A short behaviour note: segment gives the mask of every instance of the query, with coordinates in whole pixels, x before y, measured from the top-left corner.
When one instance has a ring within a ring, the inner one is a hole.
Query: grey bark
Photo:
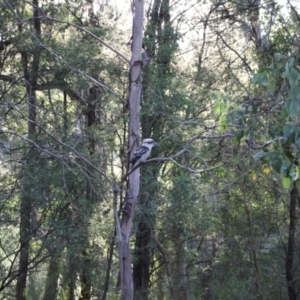
[[[140,108],[141,82],[141,76],[142,66],[141,59],[143,32],[144,1],[140,0],[135,0],[134,2],[132,50],[132,57],[130,65],[129,78],[129,132],[129,157],[140,143]],[[139,193],[140,179],[140,168],[138,168],[129,175],[125,202],[119,229],[117,228],[119,264],[120,270],[120,277],[121,299],[124,300],[133,300],[133,282],[131,266],[130,247],[129,243],[133,219],[137,202],[137,198]]]

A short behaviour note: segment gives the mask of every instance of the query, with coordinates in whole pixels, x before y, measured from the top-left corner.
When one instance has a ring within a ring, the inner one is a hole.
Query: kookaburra
[[[153,146],[158,145],[153,139],[149,138],[145,139],[144,138],[142,145],[137,148],[134,152],[132,156],[130,161],[132,164],[133,167],[135,163],[145,162],[148,157],[150,154]]]

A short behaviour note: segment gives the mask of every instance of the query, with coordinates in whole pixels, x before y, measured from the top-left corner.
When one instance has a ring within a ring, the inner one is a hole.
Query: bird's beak
[[[159,143],[158,142],[154,142],[154,146],[159,146]]]

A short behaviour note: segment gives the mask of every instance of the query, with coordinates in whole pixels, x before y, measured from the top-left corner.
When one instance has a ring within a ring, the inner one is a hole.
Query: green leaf
[[[227,129],[228,122],[227,121],[226,115],[221,115],[220,119],[219,120],[219,129],[222,133],[223,132]]]
[[[243,114],[245,114],[247,110],[247,107],[244,106],[240,108],[240,112]]]
[[[261,85],[267,87],[269,83],[267,78],[268,77],[264,76],[261,81]]]
[[[238,154],[234,159],[234,164],[236,164],[240,163],[241,159],[240,155]]]
[[[291,66],[294,64],[295,58],[293,57],[291,57],[288,62],[288,65]]]
[[[213,108],[213,111],[214,115],[219,115],[221,110],[220,107],[220,103],[216,103]]]
[[[299,106],[300,87],[294,86],[291,90],[289,94],[289,98],[286,104],[288,109],[287,109],[290,115],[294,117],[300,117],[300,104]]]
[[[284,126],[283,131],[283,137],[287,139],[294,133],[295,123],[293,122],[289,122]]]
[[[297,166],[294,164],[293,164],[290,169],[290,170],[289,174],[293,181],[296,181],[299,177],[299,171],[298,166]]]
[[[298,103],[295,103],[297,102],[293,99],[290,103],[289,109],[290,115],[294,116],[298,109]]]
[[[282,57],[282,55],[281,54],[277,52],[277,53],[274,54],[274,58],[276,61],[280,61]]]
[[[271,155],[271,160],[269,160],[270,163],[272,167],[277,173],[281,173],[282,169],[283,163],[282,159],[280,157],[272,155],[274,156],[272,157]]]
[[[276,87],[275,80],[271,79],[273,80],[270,80],[267,86],[267,91],[270,92],[274,92]]]
[[[284,177],[282,180],[283,187],[287,189],[291,187],[292,182],[290,178],[288,177]]]
[[[283,78],[287,78],[289,75],[289,66],[288,61],[285,65],[285,70],[283,74],[282,75]]]
[[[266,67],[262,67],[264,68],[259,69],[257,73],[260,74],[262,74],[269,70],[270,69]]]
[[[279,172],[283,173],[287,173],[286,172],[290,165],[290,161],[286,158],[285,157],[282,161],[281,159],[281,166]]]
[[[245,133],[243,129],[242,131],[240,131],[236,134],[235,138],[236,136],[237,141],[239,141],[243,138]]]
[[[260,151],[256,153],[253,157],[255,161],[257,161],[261,159],[264,155],[264,152],[262,151]]]
[[[221,94],[216,92],[212,92],[211,94],[211,98],[216,101],[220,101],[222,98]]]
[[[289,76],[289,72],[287,69],[286,71],[282,73],[282,78],[287,78]]]
[[[252,78],[252,83],[254,84],[258,83],[258,74],[254,74]]]
[[[258,71],[257,73],[253,75],[252,82],[255,84],[259,84],[265,86],[267,86],[268,82],[267,76],[268,68],[263,68],[259,70]]]
[[[291,68],[289,79],[292,80],[292,84],[293,83],[297,82],[299,78],[299,74],[297,70],[295,68]]]

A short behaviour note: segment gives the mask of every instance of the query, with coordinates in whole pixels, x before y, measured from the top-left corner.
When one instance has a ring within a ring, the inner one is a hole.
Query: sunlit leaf
[[[253,181],[257,181],[257,174],[255,170],[252,170],[251,173],[252,179]]]
[[[266,174],[269,174],[272,170],[270,167],[266,166],[263,168],[263,172]]]
[[[286,188],[286,189],[291,187],[292,182],[290,178],[288,177],[284,177],[282,180],[283,187]]]
[[[220,111],[221,111],[220,108],[220,103],[216,103],[213,108],[213,111],[214,115],[219,115]]]
[[[221,115],[221,116],[219,120],[219,129],[222,133],[223,132],[227,129],[227,120],[226,115]]]

